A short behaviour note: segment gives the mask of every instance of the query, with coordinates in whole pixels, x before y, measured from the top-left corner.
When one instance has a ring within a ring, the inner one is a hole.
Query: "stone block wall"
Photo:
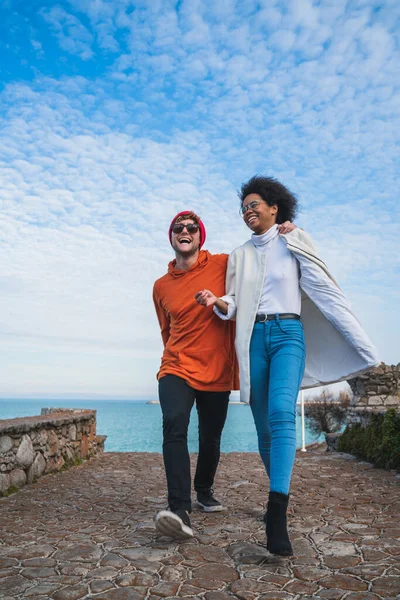
[[[380,366],[373,369],[367,373],[352,379],[348,380],[350,386],[353,393],[353,398],[351,402],[351,407],[353,412],[369,411],[376,412],[383,412],[390,408],[394,408],[400,411],[400,363],[397,365],[387,365],[381,362]]]
[[[385,413],[389,408],[393,408],[400,412],[400,363],[397,365],[387,365],[382,362],[379,366],[364,374],[352,379],[348,380],[353,396],[348,412],[347,423],[350,424],[360,423],[365,427],[369,422],[371,413]]]
[[[0,421],[0,496],[8,491],[22,486],[35,480],[43,474],[55,472],[98,454],[104,450],[105,436],[96,436],[96,411],[92,410],[71,409],[42,409],[42,415]]]

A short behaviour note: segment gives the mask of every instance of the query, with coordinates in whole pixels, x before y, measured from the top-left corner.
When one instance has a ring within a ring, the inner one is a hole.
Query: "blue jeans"
[[[288,494],[296,449],[296,402],[304,371],[305,361],[305,345],[303,327],[301,321],[293,319],[277,320],[255,323],[250,345],[250,372],[251,390],[250,403],[258,437],[259,452],[270,480],[270,491]]]

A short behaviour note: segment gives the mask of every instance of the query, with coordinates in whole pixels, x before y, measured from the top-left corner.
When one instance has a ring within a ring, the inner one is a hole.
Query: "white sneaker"
[[[177,539],[186,539],[193,538],[193,531],[191,527],[190,519],[187,511],[180,509],[175,513],[169,510],[162,510],[156,515],[155,524],[157,532],[164,536],[168,536]]]

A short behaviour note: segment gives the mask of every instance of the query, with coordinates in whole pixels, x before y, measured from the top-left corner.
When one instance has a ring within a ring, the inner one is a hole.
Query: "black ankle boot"
[[[286,515],[289,496],[278,492],[270,492],[268,502],[267,511],[264,516],[264,521],[266,526],[267,542],[267,548],[270,553],[282,556],[291,556],[293,553],[287,530],[287,522]]]

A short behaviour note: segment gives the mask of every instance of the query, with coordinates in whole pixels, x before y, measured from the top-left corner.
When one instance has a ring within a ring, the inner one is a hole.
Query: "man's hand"
[[[297,226],[293,223],[289,221],[287,221],[283,223],[278,225],[278,229],[280,234],[286,234],[294,230]]]
[[[198,292],[195,296],[196,301],[201,305],[205,307],[211,306],[215,304],[216,303],[218,299],[211,291],[205,289],[203,290]]]

